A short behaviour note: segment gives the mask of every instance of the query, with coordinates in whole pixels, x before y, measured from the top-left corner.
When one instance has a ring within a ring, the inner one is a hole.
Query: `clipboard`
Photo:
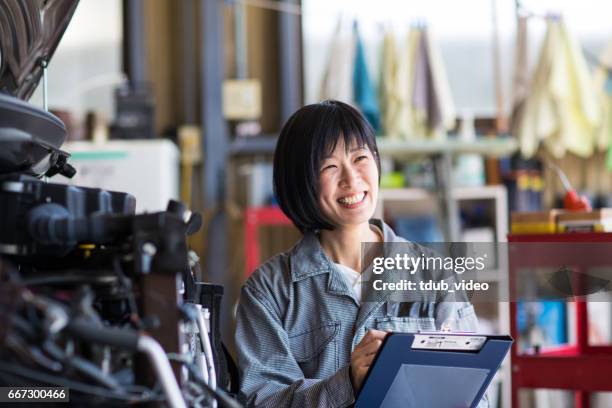
[[[403,407],[472,408],[477,406],[511,346],[513,341],[511,337],[503,335],[498,336],[475,334],[465,334],[438,332],[429,333],[390,333],[383,342],[364,381],[356,401],[355,408],[392,408]]]

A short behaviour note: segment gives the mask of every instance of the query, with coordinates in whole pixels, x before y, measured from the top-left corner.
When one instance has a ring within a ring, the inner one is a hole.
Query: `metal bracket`
[[[48,62],[45,58],[41,58],[39,61],[39,65],[41,66],[43,74],[43,109],[48,112],[48,77],[47,72]]]

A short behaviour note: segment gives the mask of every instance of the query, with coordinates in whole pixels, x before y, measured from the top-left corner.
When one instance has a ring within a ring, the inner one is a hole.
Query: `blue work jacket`
[[[240,378],[240,398],[249,406],[268,407],[348,407],[356,401],[349,375],[350,356],[353,350],[369,329],[410,332],[439,329],[443,327],[459,331],[476,331],[478,326],[473,307],[469,302],[414,302],[406,304],[384,301],[359,303],[342,273],[325,254],[315,233],[307,233],[293,248],[272,258],[259,267],[249,278],[243,287],[237,312],[237,325],[235,337]],[[384,242],[407,242],[380,220],[370,220],[383,231]],[[478,408],[488,405],[484,399]]]

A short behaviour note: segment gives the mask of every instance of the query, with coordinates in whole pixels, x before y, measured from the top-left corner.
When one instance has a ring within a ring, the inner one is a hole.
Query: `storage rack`
[[[577,297],[574,304],[576,315],[574,327],[576,343],[564,346],[541,350],[533,354],[520,353],[518,344],[519,336],[517,324],[517,302],[511,302],[510,312],[511,334],[515,341],[511,349],[512,375],[512,408],[519,408],[518,392],[522,388],[543,388],[569,390],[574,391],[575,408],[586,408],[590,407],[590,396],[591,392],[612,391],[612,378],[609,374],[612,369],[612,346],[594,346],[589,344],[588,323],[588,303],[584,297]],[[519,250],[518,245],[526,243],[612,243],[612,233],[568,233],[558,234],[509,235],[509,272],[510,288],[512,292],[515,277],[520,268],[555,267],[559,265],[570,265],[578,272],[594,267],[612,267],[612,251],[601,251],[601,248],[592,248],[591,252],[586,245],[575,246],[563,245],[562,250],[550,245],[522,245]],[[520,256],[512,253],[520,251]]]
[[[380,156],[403,160],[420,156],[430,156],[434,162],[435,174],[444,215],[447,223],[445,239],[450,242],[459,241],[460,233],[459,211],[457,201],[453,196],[454,185],[453,180],[453,157],[458,154],[467,153],[474,153],[489,157],[506,157],[517,151],[518,144],[515,138],[498,136],[489,138],[479,138],[474,141],[466,141],[450,138],[439,140],[422,140],[418,139],[408,141],[389,138],[379,138],[377,142]]]

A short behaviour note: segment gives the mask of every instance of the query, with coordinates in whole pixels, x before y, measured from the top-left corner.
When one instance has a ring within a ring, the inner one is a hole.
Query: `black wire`
[[[24,338],[25,337],[29,339],[36,339],[36,330],[28,321],[18,314],[15,313],[10,316],[12,326],[11,329],[16,329],[16,331],[20,331],[20,334],[25,334]]]
[[[6,351],[12,350],[14,354],[10,355],[6,352],[5,357],[7,358],[14,359],[16,355],[21,361],[25,360],[26,362],[40,367],[52,372],[59,373],[63,368],[62,364],[45,355],[41,349],[36,346],[32,345],[22,338],[13,332],[14,333],[9,333],[5,340]]]
[[[114,377],[105,373],[94,364],[87,360],[75,355],[68,356],[58,346],[50,341],[48,341],[43,344],[43,348],[57,360],[77,370],[82,374],[104,386],[109,388],[122,395],[127,393]]]
[[[135,322],[132,321],[131,317],[135,315],[138,317],[137,314],[138,309],[133,289],[132,282],[124,273],[121,267],[120,260],[116,257],[113,261],[113,270],[118,277],[121,284],[126,289],[128,306],[129,310],[129,320],[131,324],[141,323],[139,321]]]
[[[24,306],[24,312],[26,316],[26,320],[31,323],[33,327],[38,327],[42,326],[40,319],[38,317],[37,312],[34,306],[29,303],[25,303]]]

